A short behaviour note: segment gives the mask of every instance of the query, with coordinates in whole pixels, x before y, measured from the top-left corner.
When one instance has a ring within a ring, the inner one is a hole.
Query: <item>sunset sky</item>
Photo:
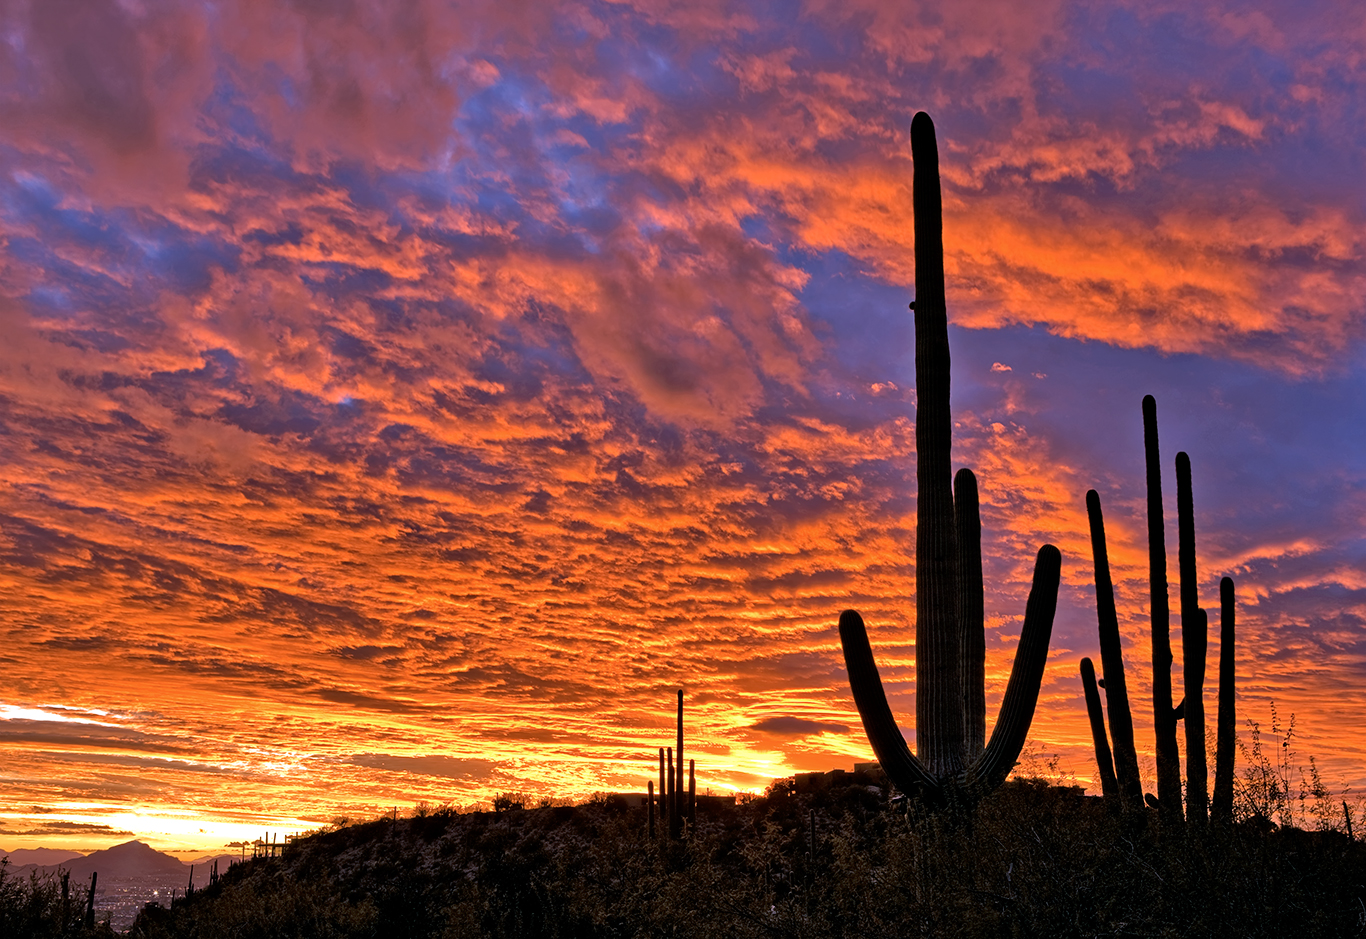
[[[1157,397],[1166,477],[1171,595],[1176,604],[1174,455],[1187,450],[1193,467],[1202,602],[1213,612],[1207,709],[1213,732],[1219,577],[1238,582],[1240,718],[1295,717],[1299,763],[1313,753],[1331,786],[1366,790],[1366,20],[1338,0],[1273,4],[634,0],[615,2],[3,0],[0,20],[0,847],[103,847],[137,836],[160,848],[200,849],[429,801],[468,804],[507,789],[561,797],[645,788],[683,687],[700,790],[761,790],[774,777],[872,759],[846,683],[835,623],[844,607],[862,611],[902,728],[914,744],[914,399],[909,120],[925,109],[939,128],[957,464],[974,467],[981,483],[987,577],[989,722],[1005,687],[1037,546],[1061,548],[1064,582],[1031,746],[1089,785],[1094,771],[1077,662],[1099,652],[1084,493],[1096,487],[1106,508],[1142,762],[1152,772],[1141,397]]]

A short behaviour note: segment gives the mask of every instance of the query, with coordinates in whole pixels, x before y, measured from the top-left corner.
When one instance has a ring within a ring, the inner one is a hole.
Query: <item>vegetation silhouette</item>
[[[17,939],[86,939],[115,936],[106,917],[96,916],[95,901],[97,876],[93,874],[87,891],[72,890],[69,875],[64,871],[42,874],[35,870],[24,877],[17,876],[10,870],[7,859],[0,859],[0,936]]]
[[[956,937],[1128,935],[1226,937],[1343,936],[1360,934],[1366,890],[1366,846],[1344,831],[1351,821],[1310,764],[1296,789],[1292,723],[1283,727],[1273,709],[1271,742],[1264,752],[1255,721],[1233,801],[1234,825],[1199,828],[1132,827],[1099,799],[1050,778],[1012,779],[958,813],[908,811],[877,776],[861,772],[832,774],[826,787],[802,786],[799,779],[778,780],[762,795],[730,804],[699,800],[696,823],[681,840],[648,838],[646,808],[609,794],[582,805],[552,804],[495,812],[420,805],[409,817],[393,816],[313,832],[232,867],[190,896],[146,907],[126,934],[144,939],[374,939],[529,939],[533,937],[715,937],[812,939],[910,935]],[[79,939],[114,935],[106,924],[85,925],[83,895],[62,904],[57,878],[15,878],[0,867],[0,936]]]
[[[695,824],[697,799],[696,795],[695,760],[688,760],[686,786],[684,782],[684,690],[679,688],[677,695],[676,748],[659,748],[659,783],[657,795],[652,780],[647,790],[648,828],[650,837],[654,838],[656,809],[665,829],[671,839],[677,840],[684,836],[685,826]]]
[[[1097,619],[1104,677],[1098,685],[1106,691],[1113,750],[1106,738],[1105,720],[1091,659],[1081,659],[1081,675],[1103,795],[1126,815],[1141,810],[1145,801],[1154,804],[1163,823],[1172,826],[1183,823],[1182,792],[1176,724],[1184,718],[1187,760],[1185,815],[1193,826],[1203,826],[1212,817],[1217,824],[1231,823],[1235,743],[1234,584],[1228,576],[1221,581],[1221,640],[1216,747],[1216,778],[1213,803],[1208,802],[1203,689],[1206,667],[1208,616],[1199,604],[1190,459],[1184,451],[1177,454],[1175,462],[1178,494],[1178,557],[1185,696],[1178,706],[1172,706],[1170,625],[1160,456],[1155,399],[1149,394],[1142,401],[1147,495],[1147,518],[1153,671],[1153,701],[1158,795],[1145,797],[1140,782],[1101,503],[1096,490],[1086,492],[1097,602]]]
[[[279,856],[233,866],[213,884],[167,907],[148,906],[129,932],[145,939],[180,937],[392,937],[398,939],[504,939],[659,936],[817,939],[907,935],[954,937],[1125,935],[1239,937],[1356,935],[1366,873],[1366,846],[1340,832],[1236,824],[1169,836],[1157,826],[1134,831],[1099,798],[1043,780],[1010,780],[959,813],[904,811],[873,775],[846,772],[822,789],[803,788],[793,779],[776,781],[763,795],[731,805],[699,802],[696,825],[680,840],[648,838],[646,807],[608,796],[580,805],[468,814],[444,808],[392,822],[388,818],[298,838]],[[1239,797],[1240,816],[1252,809]]]
[[[881,766],[899,789],[931,806],[977,798],[1002,783],[1015,765],[1032,721],[1048,651],[1060,577],[1061,555],[1052,544],[1040,547],[1013,669],[990,741],[985,743],[985,671],[984,598],[977,482],[971,470],[962,469],[953,478],[951,459],[950,367],[943,265],[942,208],[934,124],[927,114],[918,111],[911,124],[915,253],[915,328],[917,492],[916,589],[916,735],[918,756],[911,753],[888,705],[861,616],[852,609],[841,614],[839,628],[850,685],[866,733]]]

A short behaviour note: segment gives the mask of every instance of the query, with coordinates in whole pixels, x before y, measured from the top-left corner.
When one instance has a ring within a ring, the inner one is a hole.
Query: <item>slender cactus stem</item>
[[[677,693],[677,719],[676,738],[677,778],[674,791],[673,821],[671,832],[672,837],[680,837],[684,814],[684,802],[686,790],[684,784],[684,771],[685,767],[683,756],[684,741],[683,722],[683,690],[679,689]]]
[[[661,828],[667,829],[667,785],[665,748],[659,747],[659,772],[658,803]]]
[[[1038,550],[1032,583],[1015,658],[995,726],[981,758],[972,765],[964,776],[968,787],[978,791],[994,789],[1003,782],[1013,768],[1023,748],[1036,706],[1045,668],[1060,581],[1061,555],[1056,547],[1046,544]]]
[[[1100,781],[1103,796],[1107,804],[1118,808],[1119,790],[1113,759],[1105,727],[1105,720],[1097,686],[1093,662],[1088,656],[1081,660],[1080,669]]]
[[[1146,469],[1153,678],[1153,698],[1159,814],[1165,822],[1179,824],[1182,820],[1182,790],[1176,728],[1177,717],[1172,703],[1171,668],[1173,661],[1170,642],[1170,619],[1166,565],[1165,531],[1161,487],[1161,468],[1157,428],[1155,399],[1149,395],[1142,401]]]
[[[1206,613],[1199,608],[1198,587],[1190,461],[1187,453],[1179,452],[1176,457],[1178,517],[1178,560],[1180,580],[1180,604],[1182,623],[1183,672],[1185,692],[1184,719],[1187,763],[1186,806],[1188,820],[1195,825],[1204,825],[1208,815],[1207,763],[1205,754],[1203,692],[1206,667],[1208,627]]]
[[[695,760],[690,758],[688,770],[688,813],[687,813],[689,829],[691,830],[695,827],[696,821],[696,792],[695,769]]]
[[[1128,695],[1101,503],[1096,490],[1090,490],[1086,497],[1092,547],[1103,677],[1115,769],[1121,806],[1127,812],[1140,811],[1143,806],[1143,796],[1135,745],[1132,717]]]
[[[984,594],[981,548],[981,527],[977,481],[971,470],[963,468],[956,473],[954,486],[959,580],[958,603],[960,663],[961,680],[964,695],[965,757],[968,761],[976,760],[984,750],[986,740]]]
[[[1211,808],[1211,818],[1214,822],[1225,825],[1231,824],[1234,774],[1234,753],[1236,744],[1235,689],[1235,587],[1232,578],[1224,577],[1221,581],[1220,663],[1216,741],[1216,761],[1215,778]]]
[[[677,799],[678,794],[676,789],[677,779],[675,767],[673,747],[666,748],[668,764],[668,793],[666,799],[668,810],[668,826],[670,838],[679,838],[678,830]]]

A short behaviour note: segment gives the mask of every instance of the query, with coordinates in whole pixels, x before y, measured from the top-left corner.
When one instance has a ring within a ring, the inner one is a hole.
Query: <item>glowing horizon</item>
[[[1063,586],[1032,742],[1088,785],[1094,772],[1077,662],[1098,653],[1084,493],[1095,487],[1104,501],[1141,761],[1152,777],[1140,397],[1158,399],[1173,606],[1176,600],[1174,455],[1191,454],[1202,601],[1211,614],[1206,722],[1214,728],[1220,576],[1239,585],[1239,720],[1295,716],[1301,762],[1313,753],[1330,786],[1366,787],[1366,441],[1366,218],[1361,24],[1331,2],[1245,14],[1144,0],[1096,11],[1078,3],[688,2],[302,4],[50,1],[0,12],[9,53],[0,63],[0,639],[0,778],[12,794],[0,845],[99,848],[140,836],[160,849],[213,850],[250,832],[311,827],[424,802],[468,804],[509,789],[560,797],[642,789],[673,732],[673,691],[684,687],[699,790],[761,790],[771,778],[872,759],[844,679],[836,625],[841,608],[863,612],[894,709],[913,740],[914,420],[909,122],[916,109],[935,117],[941,149],[957,465],[981,479],[987,585],[988,721],[1003,692],[1038,545],[1063,551]],[[1180,629],[1173,613],[1174,685],[1180,698]]]

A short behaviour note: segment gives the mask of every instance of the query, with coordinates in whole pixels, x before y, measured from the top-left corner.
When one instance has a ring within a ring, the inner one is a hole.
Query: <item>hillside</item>
[[[936,818],[912,817],[854,778],[855,784],[802,794],[781,783],[752,803],[700,811],[696,832],[681,842],[648,839],[644,810],[608,800],[585,805],[462,815],[444,812],[323,832],[295,842],[284,857],[235,867],[218,884],[168,908],[147,908],[132,931],[141,937],[214,936],[557,937],[561,936],[794,937],[1082,935],[1296,937],[1358,935],[1366,889],[1366,847],[1343,834],[1245,825],[1223,831],[1159,833],[1151,817],[1119,820],[1077,790],[1021,781],[1008,784],[973,810]]]

